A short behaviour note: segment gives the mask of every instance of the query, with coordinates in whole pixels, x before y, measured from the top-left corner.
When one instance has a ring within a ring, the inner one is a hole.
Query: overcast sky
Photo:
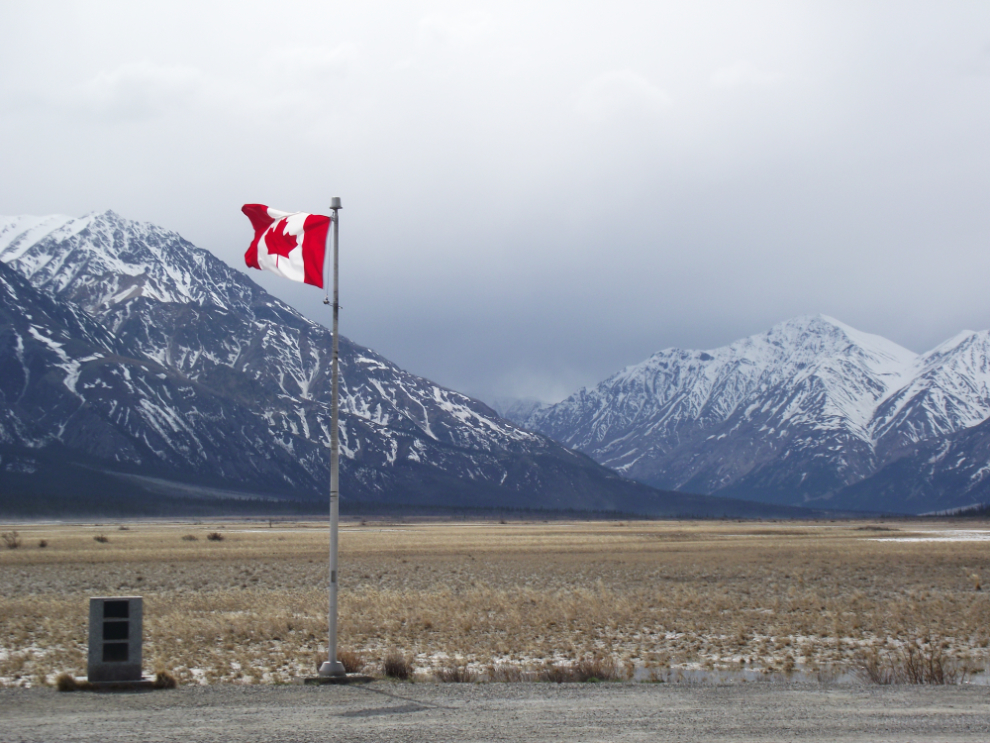
[[[990,2],[511,2],[17,2],[5,0],[0,66],[0,214],[71,214],[106,209],[171,228],[239,268],[251,234],[240,204],[259,201],[283,210],[326,211],[330,196],[341,196],[342,333],[417,373],[479,397],[535,397],[552,401],[668,346],[717,347],[794,316],[822,312],[921,352],[962,329],[990,328]],[[252,278],[311,317],[329,322],[318,290],[252,271]]]

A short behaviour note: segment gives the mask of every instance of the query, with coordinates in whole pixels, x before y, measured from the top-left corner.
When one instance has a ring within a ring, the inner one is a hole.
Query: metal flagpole
[[[340,677],[346,675],[343,665],[337,658],[337,610],[338,572],[339,470],[338,397],[339,365],[338,352],[338,322],[339,304],[338,281],[338,227],[341,202],[340,197],[332,197],[330,207],[333,211],[333,313],[332,366],[331,461],[329,505],[330,509],[329,582],[329,597],[328,660],[322,664],[318,672],[319,677]]]

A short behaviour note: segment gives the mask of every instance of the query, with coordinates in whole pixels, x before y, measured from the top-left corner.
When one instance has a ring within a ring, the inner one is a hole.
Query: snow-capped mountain
[[[862,482],[919,442],[954,433],[984,421],[990,413],[990,340],[987,333],[964,333],[921,357],[883,338],[861,332],[827,316],[790,319],[761,334],[710,351],[664,350],[557,404],[539,409],[521,423],[583,452],[626,475],[658,487],[787,503],[828,502],[851,485]],[[873,508],[867,497],[843,507]]]
[[[111,211],[76,218],[59,215],[43,217],[0,217],[0,261],[11,265],[37,288],[71,302],[96,316],[121,303],[140,296],[159,302],[211,304],[222,307],[249,306],[263,290],[249,281],[236,279],[238,274],[207,251],[197,248],[177,234],[157,226],[123,219]]]
[[[990,415],[990,331],[964,331],[918,358],[906,383],[882,402],[873,415],[871,431],[885,459],[905,447],[925,440],[942,437],[979,424]]]
[[[852,485],[838,494],[831,504],[838,508],[867,501],[877,510],[921,513],[950,510],[980,504],[990,504],[990,420],[943,436],[934,436],[905,448],[870,477]]]
[[[262,290],[243,274],[172,232],[105,213],[84,217],[0,218],[0,296],[3,300],[0,333],[0,392],[3,398],[0,443],[18,462],[45,461],[44,452],[65,451],[91,469],[267,494],[325,498],[328,466],[331,333]],[[620,510],[657,513],[754,512],[717,499],[662,494],[624,478],[547,438],[503,419],[482,403],[404,371],[376,353],[341,337],[341,396],[342,498],[408,504]]]

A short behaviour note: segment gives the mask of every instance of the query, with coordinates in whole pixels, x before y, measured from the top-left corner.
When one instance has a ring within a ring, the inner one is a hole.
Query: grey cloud
[[[789,76],[783,73],[766,71],[760,69],[748,60],[740,59],[729,65],[720,67],[711,74],[711,83],[715,86],[729,87],[750,85],[763,86],[778,84],[787,80]]]
[[[478,40],[491,26],[491,14],[478,10],[457,13],[435,12],[423,17],[418,24],[420,46],[428,48],[445,47],[455,47],[463,49]]]
[[[312,77],[321,82],[329,78],[345,77],[349,68],[355,61],[359,54],[358,45],[351,43],[344,43],[334,47],[322,46],[279,47],[265,52],[260,67],[268,76],[267,85],[277,85],[296,86],[302,83],[312,82]]]
[[[596,121],[602,121],[614,116],[644,113],[650,115],[659,114],[672,104],[670,97],[646,78],[632,70],[626,69],[604,73],[595,77],[580,92],[576,107],[578,112]]]
[[[341,227],[345,334],[417,372],[478,395],[558,397],[667,346],[714,347],[800,314],[822,312],[920,351],[961,329],[990,327],[983,277],[990,271],[990,80],[986,64],[990,8],[979,4],[728,2],[509,3],[286,3],[283,21],[248,9],[231,17],[202,4],[178,3],[163,17],[130,5],[96,3],[87,14],[46,13],[25,6],[16,10],[19,33],[0,49],[0,145],[6,177],[0,185],[0,213],[81,213],[110,207],[128,217],[158,222],[240,266],[248,232],[239,204],[258,200],[283,209],[325,210],[331,195],[345,199]],[[253,272],[251,277],[319,319],[322,294]],[[44,59],[32,50],[58,39]]]
[[[68,96],[68,104],[111,120],[128,119],[139,119],[184,109],[204,94],[204,77],[201,71],[192,67],[181,65],[158,65],[146,60],[127,62],[109,71],[103,71],[73,89]]]

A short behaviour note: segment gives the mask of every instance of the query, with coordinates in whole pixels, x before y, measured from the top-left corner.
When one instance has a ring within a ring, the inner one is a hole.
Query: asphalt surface
[[[132,693],[57,692],[51,689],[0,689],[0,741],[122,741],[148,743],[160,741],[349,741],[721,741],[938,741],[990,741],[990,688],[974,686],[948,687],[805,687],[750,683],[714,686],[631,683],[587,684],[457,684],[377,682],[361,686],[218,686]]]

